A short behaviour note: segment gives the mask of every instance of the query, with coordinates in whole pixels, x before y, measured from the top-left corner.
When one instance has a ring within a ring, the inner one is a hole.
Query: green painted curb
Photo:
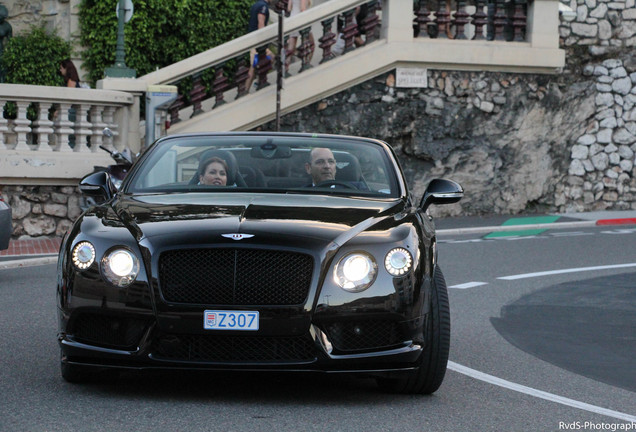
[[[501,225],[505,226],[517,226],[553,223],[557,221],[561,216],[538,216],[536,217],[532,217],[512,218],[506,221]],[[538,235],[546,231],[548,229],[532,229],[528,230],[511,231],[501,232],[496,232],[488,234],[483,238],[517,237],[522,236],[529,236]]]

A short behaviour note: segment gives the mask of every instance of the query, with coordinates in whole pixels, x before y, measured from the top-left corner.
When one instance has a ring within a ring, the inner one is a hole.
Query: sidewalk
[[[8,249],[0,251],[0,258],[7,257],[25,257],[57,254],[61,243],[61,238],[44,238],[40,239],[34,238],[36,239],[12,240],[10,241]]]

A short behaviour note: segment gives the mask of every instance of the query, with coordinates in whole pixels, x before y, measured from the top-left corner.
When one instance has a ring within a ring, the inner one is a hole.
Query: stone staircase
[[[485,0],[436,2],[423,0],[416,9],[412,0],[386,0],[379,2],[364,0],[332,0],[323,3],[289,19],[284,19],[284,34],[311,29],[317,45],[311,63],[298,62],[290,77],[284,80],[280,106],[281,113],[286,114],[395,68],[512,71],[526,73],[554,73],[564,65],[565,53],[559,47],[559,1],[547,0],[496,2],[489,18]],[[277,25],[270,26],[134,80],[118,79],[105,79],[98,84],[105,89],[142,92],[150,85],[176,84],[189,77],[194,83],[192,94],[182,96],[171,108],[169,118],[171,125],[168,133],[232,130],[248,130],[274,119],[276,111],[275,73],[270,69],[257,70],[259,90],[241,88],[241,78],[246,72],[246,65],[240,64],[250,50],[262,49],[276,41]],[[339,31],[343,33],[346,45],[352,49],[339,56],[331,56],[332,45]],[[370,14],[364,23],[352,22],[355,8],[365,4],[370,5]],[[353,42],[357,27],[369,26],[365,44],[357,48]],[[203,88],[200,77],[207,70],[213,70],[216,78],[207,93]],[[494,41],[486,38],[488,25],[492,26]],[[335,29],[338,16],[344,24],[341,30]],[[239,63],[238,67],[227,67],[230,62]]]

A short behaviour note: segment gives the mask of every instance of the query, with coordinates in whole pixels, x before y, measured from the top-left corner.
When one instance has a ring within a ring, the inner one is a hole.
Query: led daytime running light
[[[82,241],[76,245],[73,249],[72,254],[72,261],[76,268],[80,270],[85,270],[89,268],[93,263],[95,259],[95,251],[94,247],[91,243],[86,241]]]
[[[401,276],[407,273],[411,269],[412,265],[412,257],[409,251],[403,248],[395,248],[388,253],[385,259],[385,268],[391,275],[396,276]]]

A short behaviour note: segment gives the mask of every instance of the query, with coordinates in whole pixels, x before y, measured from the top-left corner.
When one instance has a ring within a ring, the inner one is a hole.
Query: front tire
[[[377,378],[378,384],[383,390],[395,393],[418,394],[432,394],[439,388],[444,378],[447,366],[450,346],[450,309],[447,289],[445,280],[440,268],[436,266],[431,291],[430,308],[426,325],[426,345],[418,362],[418,369],[411,372],[406,376],[397,378]]]

